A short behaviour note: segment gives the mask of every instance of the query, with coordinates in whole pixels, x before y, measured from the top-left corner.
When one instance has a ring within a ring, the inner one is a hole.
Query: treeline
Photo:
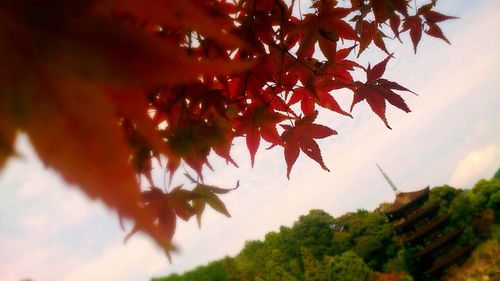
[[[227,281],[237,280],[260,281],[282,280],[289,281],[317,281],[412,280],[416,272],[411,259],[413,253],[419,250],[419,246],[403,247],[394,237],[392,227],[383,212],[386,202],[373,211],[360,210],[348,213],[336,218],[321,210],[312,210],[306,215],[301,216],[291,227],[282,226],[279,231],[267,233],[263,241],[247,241],[239,254],[234,257],[227,257],[196,268],[182,274],[173,274],[166,277],[153,279],[157,281]],[[481,180],[472,189],[466,190],[456,189],[449,186],[432,187],[427,204],[440,200],[440,213],[450,213],[451,218],[444,232],[460,227],[465,228],[457,242],[460,245],[476,245],[492,236],[492,228],[500,223],[500,180],[495,178],[490,180]]]

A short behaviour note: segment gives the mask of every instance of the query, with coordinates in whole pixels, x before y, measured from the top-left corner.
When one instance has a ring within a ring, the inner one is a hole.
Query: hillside
[[[257,281],[278,280],[299,281],[316,281],[411,280],[418,273],[410,257],[419,247],[403,247],[394,236],[393,229],[383,211],[388,203],[383,203],[373,211],[359,210],[345,214],[336,218],[321,210],[312,210],[306,215],[301,216],[291,227],[281,226],[279,232],[269,232],[263,241],[247,241],[241,252],[234,257],[225,257],[181,274],[173,274],[166,277],[154,278],[153,281],[219,281],[246,280]],[[498,227],[500,220],[500,179],[494,178],[490,180],[480,180],[472,189],[462,190],[447,186],[435,187],[431,189],[427,204],[439,201],[439,213],[450,213],[450,219],[445,231],[463,227],[463,231],[456,241],[457,245],[481,245],[487,241],[498,247]],[[467,265],[468,261],[462,267],[454,267],[445,272],[440,272],[433,276],[427,276],[424,280],[441,280],[445,275],[447,280],[460,275],[460,270],[471,270],[475,265]],[[499,271],[489,271],[485,270],[486,274],[494,274]],[[482,256],[475,253],[470,257]]]

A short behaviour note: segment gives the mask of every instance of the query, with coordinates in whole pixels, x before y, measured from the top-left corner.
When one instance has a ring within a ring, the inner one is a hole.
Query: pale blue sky
[[[286,180],[286,167],[282,150],[258,151],[255,167],[251,170],[248,152],[240,139],[235,146],[233,155],[240,165],[240,169],[225,166],[221,160],[212,160],[217,171],[207,173],[205,182],[231,188],[239,178],[242,187],[222,197],[232,215],[230,219],[208,210],[200,231],[194,220],[187,223],[179,222],[175,240],[182,250],[169,265],[163,254],[141,235],[134,236],[125,246],[122,242],[125,233],[119,228],[116,216],[97,202],[88,201],[76,188],[68,186],[37,160],[25,138],[21,137],[17,145],[22,156],[11,160],[0,176],[0,277],[7,281],[30,277],[36,280],[146,280],[153,276],[182,271],[224,256],[236,254],[248,239],[262,239],[265,233],[279,229],[279,225],[289,225],[300,215],[312,208],[321,208],[335,216],[361,208],[372,209],[382,202],[394,200],[392,192],[375,167],[375,163],[380,163],[402,190],[411,190],[448,183],[460,187],[468,187],[482,177],[490,177],[500,166],[500,102],[498,85],[500,74],[499,1],[441,0],[437,10],[462,18],[443,24],[445,33],[453,45],[449,46],[441,40],[424,37],[415,56],[407,36],[402,47],[395,43],[388,46],[397,56],[390,62],[385,76],[417,92],[419,96],[403,94],[413,112],[406,114],[392,107],[388,108],[388,118],[393,130],[386,129],[383,123],[363,104],[354,110],[354,121],[326,111],[320,113],[320,123],[326,124],[339,131],[339,136],[319,141],[325,161],[332,172],[327,174],[313,161],[301,155],[292,172],[290,181]],[[347,109],[352,94],[340,93],[342,105]],[[364,58],[373,62],[383,57],[368,53]],[[158,170],[154,178],[162,183],[164,175]]]

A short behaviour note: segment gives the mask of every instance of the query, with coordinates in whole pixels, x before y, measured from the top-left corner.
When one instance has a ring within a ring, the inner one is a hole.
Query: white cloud
[[[463,160],[460,161],[456,167],[449,181],[452,186],[463,187],[470,187],[477,181],[482,178],[491,178],[497,169],[500,168],[500,146],[493,144],[483,148],[470,151]]]
[[[45,168],[36,156],[26,136],[20,135],[15,146],[21,156],[9,160],[0,178],[0,212],[2,216],[0,223],[0,244],[2,248],[0,255],[0,272],[2,272],[1,280],[18,280],[29,277],[39,280],[59,280],[59,276],[76,264],[81,259],[85,257],[86,251],[84,247],[89,245],[88,237],[83,236],[90,231],[81,231],[82,225],[89,223],[89,230],[97,220],[90,219],[97,216],[104,216],[108,213],[103,207],[88,200],[74,188],[69,186],[51,170]]]
[[[86,281],[90,280],[99,281],[119,280],[122,281],[149,280],[153,274],[165,266],[167,258],[156,247],[153,243],[140,235],[135,235],[126,245],[115,243],[95,258],[83,263],[79,264],[77,268],[69,272],[58,280],[71,281]]]

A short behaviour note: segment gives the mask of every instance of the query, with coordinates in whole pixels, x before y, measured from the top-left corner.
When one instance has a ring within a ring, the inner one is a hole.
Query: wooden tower
[[[401,243],[403,247],[414,247],[418,249],[412,260],[415,268],[417,272],[415,278],[418,280],[437,274],[444,268],[450,265],[458,259],[469,252],[473,248],[469,245],[458,247],[454,243],[461,234],[464,228],[446,229],[450,218],[450,214],[439,214],[440,205],[440,201],[428,202],[430,190],[429,187],[410,192],[403,192],[399,191],[383,170],[377,165],[382,174],[392,188],[395,192],[395,199],[393,203],[387,207],[384,211],[389,221],[393,223],[393,229],[396,235],[397,239]]]

